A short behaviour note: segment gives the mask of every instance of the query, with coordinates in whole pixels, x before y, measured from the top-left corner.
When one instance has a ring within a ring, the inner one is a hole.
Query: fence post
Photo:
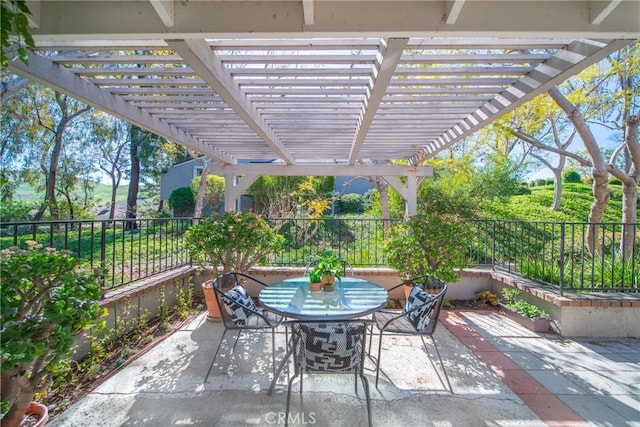
[[[496,220],[492,220],[492,251],[491,255],[492,259],[491,263],[492,265],[492,269],[496,270],[495,269],[496,257],[495,251],[496,253]]]
[[[107,221],[105,220],[101,221],[100,256],[100,261],[101,271],[104,272],[106,265],[106,243]],[[105,274],[102,274],[102,286],[104,287],[106,284],[106,279]]]
[[[563,221],[560,225],[560,246],[559,250],[560,250],[558,262],[559,270],[559,293],[561,297],[563,295],[564,277],[564,264],[565,242],[565,224]]]

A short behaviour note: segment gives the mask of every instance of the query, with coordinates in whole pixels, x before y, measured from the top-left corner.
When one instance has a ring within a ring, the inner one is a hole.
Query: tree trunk
[[[561,208],[562,193],[563,187],[562,174],[566,161],[565,156],[559,156],[560,158],[558,167],[552,169],[554,174],[554,193],[553,202],[551,208],[552,211],[559,211]]]
[[[30,404],[33,400],[35,392],[28,378],[26,378],[26,367],[22,366],[18,366],[18,368],[6,371],[2,371],[2,398],[3,402],[8,400],[10,405],[7,412],[2,419],[2,427],[18,427],[20,424]]]
[[[593,192],[594,200],[591,206],[588,222],[591,223],[587,232],[587,240],[588,248],[591,253],[599,253],[600,249],[595,245],[599,240],[599,228],[610,197],[608,186],[608,172],[607,167],[599,147],[584,117],[570,101],[561,93],[561,92],[555,87],[547,91],[554,101],[565,113],[580,136],[592,160],[593,166]]]
[[[625,131],[626,135],[626,143],[628,155],[631,160],[627,174],[621,180],[623,186],[622,221],[624,223],[622,237],[620,244],[620,251],[626,259],[633,256],[638,218],[638,176],[640,173],[640,145],[638,139],[638,125],[640,121],[640,114],[636,114],[635,116],[628,118]]]
[[[137,199],[139,190],[140,172],[139,143],[138,141],[134,141],[133,132],[130,131],[131,136],[130,141],[130,159],[131,163],[130,170],[130,179],[127,198],[126,211],[125,215],[127,220],[132,220],[126,222],[125,227],[126,230],[130,230],[137,229],[137,223],[135,220],[137,217]]]
[[[206,191],[208,181],[208,177],[212,164],[211,159],[203,159],[204,165],[200,179],[195,204],[193,218],[194,216],[193,223],[197,225],[202,214],[204,196]]]

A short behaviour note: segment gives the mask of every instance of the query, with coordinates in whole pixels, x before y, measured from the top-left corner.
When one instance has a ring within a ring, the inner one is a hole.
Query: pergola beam
[[[348,162],[353,165],[357,159],[370,127],[395,71],[404,49],[408,42],[408,38],[393,38],[382,42],[378,54],[379,58],[376,62],[374,73],[370,78],[370,82],[357,126],[357,131],[354,137]]]
[[[168,45],[176,51],[191,68],[199,74],[213,89],[249,126],[273,151],[275,155],[283,160],[288,164],[293,164],[295,160],[256,111],[254,106],[249,100],[220,60],[202,40],[168,40]]]
[[[149,0],[155,11],[162,21],[165,26],[170,28],[175,25],[175,11],[174,0]]]
[[[465,0],[454,0],[453,2],[447,1],[447,14],[446,18],[445,23],[449,25],[452,25],[456,23],[459,17],[465,2]]]
[[[312,174],[315,176],[407,176],[412,174],[418,177],[426,177],[433,176],[433,168],[429,165],[412,166],[400,165],[362,165],[358,164],[354,165],[336,164],[304,164],[290,165],[255,163],[250,164],[233,164],[215,165],[212,173],[225,176],[229,175],[260,176],[266,175],[277,176],[306,176]]]
[[[45,58],[28,51],[28,66],[18,60],[14,60],[8,67],[12,72],[47,86],[87,104],[93,106],[167,139],[184,145],[210,157],[226,163],[236,163],[236,159],[219,150],[193,138],[185,132],[167,124],[144,111],[127,103],[120,99],[108,93],[101,90],[96,86],[76,76],[69,71],[62,68]]]

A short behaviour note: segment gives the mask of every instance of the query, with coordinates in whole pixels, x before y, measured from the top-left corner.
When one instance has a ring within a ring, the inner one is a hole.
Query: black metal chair
[[[434,275],[425,275],[408,280],[389,289],[390,292],[405,285],[413,285],[411,291],[404,308],[401,312],[384,310],[374,313],[374,319],[379,337],[376,365],[376,389],[378,385],[381,364],[382,342],[384,335],[415,335],[420,336],[426,352],[430,354],[425,340],[426,336],[430,337],[432,342],[450,392],[454,393],[450,383],[433,334],[438,323],[438,319],[447,289],[445,282]]]
[[[245,286],[254,286],[262,288],[268,285],[261,281],[246,274],[235,272],[231,272],[218,276],[213,282],[213,287],[219,308],[224,330],[217,348],[204,380],[206,382],[214,365],[227,331],[238,331],[232,350],[234,352],[241,334],[247,331],[260,332],[271,331],[272,341],[272,361],[273,371],[275,376],[275,329],[283,322],[283,317],[257,307],[246,291]]]
[[[293,355],[294,367],[294,376],[289,380],[287,397],[285,425],[288,425],[291,393],[293,382],[299,375],[300,379],[300,392],[302,397],[303,381],[304,373],[330,374],[341,373],[353,373],[355,378],[355,391],[357,395],[357,377],[361,378],[366,398],[368,425],[372,426],[371,415],[371,403],[369,389],[369,384],[363,372],[366,352],[366,334],[373,320],[369,319],[352,319],[348,320],[323,321],[319,320],[307,321],[296,320],[284,322],[292,328],[292,344],[287,357]]]

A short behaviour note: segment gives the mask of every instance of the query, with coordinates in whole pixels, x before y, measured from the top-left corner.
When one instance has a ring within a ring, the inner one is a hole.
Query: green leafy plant
[[[51,373],[59,369],[64,360],[72,356],[76,336],[82,331],[102,322],[103,311],[97,302],[101,296],[100,275],[67,254],[51,248],[43,249],[37,242],[29,241],[26,249],[10,248],[0,251],[0,269],[2,280],[0,284],[1,302],[1,374],[2,426],[17,426],[37,392],[47,389],[52,379]]]
[[[428,274],[433,274],[448,282],[457,280],[458,276],[455,270],[468,265],[468,250],[469,242],[473,240],[473,234],[468,224],[455,215],[443,213],[421,213],[394,227],[389,230],[389,237],[385,240],[383,248],[387,263],[399,272],[401,276],[408,278],[422,276]]]
[[[497,306],[499,301],[499,299],[497,295],[492,292],[488,290],[482,290],[475,293],[475,297],[478,302],[482,304],[487,304],[493,306]]]
[[[316,263],[313,269],[314,273],[321,276],[334,276],[336,279],[341,280],[345,273],[344,263],[336,251],[332,249],[325,249],[313,257]]]
[[[311,269],[313,270],[309,271],[309,282],[312,283],[320,283],[322,275],[317,271],[315,269]]]
[[[24,0],[2,0],[0,3],[0,17],[1,21],[0,30],[1,50],[0,59],[0,63],[3,68],[7,66],[12,59],[14,55],[18,56],[23,63],[28,64],[28,58],[26,50],[22,44],[24,44],[29,47],[34,47],[35,43],[29,31],[27,15],[32,15]]]
[[[266,260],[267,255],[275,253],[282,249],[284,238],[278,234],[268,225],[266,221],[257,215],[249,212],[228,212],[222,215],[203,219],[199,224],[190,227],[185,238],[186,246],[193,261],[202,268],[215,274],[222,268],[222,274],[231,271],[246,272],[254,265],[262,263]]]
[[[515,312],[532,319],[541,318],[546,318],[549,316],[547,312],[539,308],[533,304],[527,302],[520,298],[521,292],[520,290],[513,288],[503,288],[501,293],[505,302],[504,305]]]

